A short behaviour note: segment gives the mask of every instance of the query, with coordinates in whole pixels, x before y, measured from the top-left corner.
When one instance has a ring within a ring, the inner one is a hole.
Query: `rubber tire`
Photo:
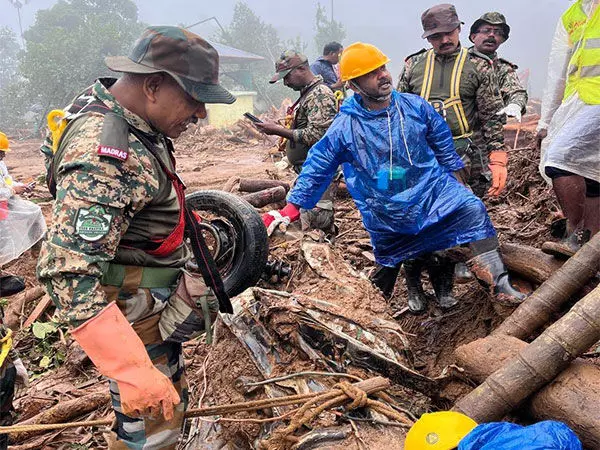
[[[242,237],[242,250],[237,256],[230,271],[222,276],[226,292],[231,297],[239,294],[249,287],[254,286],[259,280],[265,268],[268,258],[269,248],[267,232],[260,216],[253,206],[244,200],[228,192],[213,190],[201,190],[186,196],[186,207],[192,210],[203,211],[208,211],[229,220],[238,231],[243,230]]]

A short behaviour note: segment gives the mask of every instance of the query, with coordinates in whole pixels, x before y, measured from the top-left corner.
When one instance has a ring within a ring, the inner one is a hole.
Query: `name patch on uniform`
[[[110,225],[112,220],[112,216],[106,213],[106,211],[103,207],[94,205],[88,209],[80,208],[77,213],[75,230],[77,235],[83,239],[91,242],[96,241],[107,235],[110,229]]]
[[[117,159],[123,161],[127,160],[128,156],[128,150],[123,150],[113,147],[108,146],[100,145],[97,152],[101,156],[105,156]]]

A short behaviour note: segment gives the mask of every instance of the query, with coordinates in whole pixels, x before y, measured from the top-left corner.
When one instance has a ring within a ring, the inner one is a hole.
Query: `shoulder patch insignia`
[[[94,205],[88,209],[80,208],[77,213],[75,229],[76,234],[85,240],[91,242],[96,241],[107,235],[110,229],[110,225],[113,217],[105,212],[107,211],[101,206]]]
[[[110,158],[118,159],[122,161],[126,161],[129,155],[128,150],[123,150],[113,147],[102,145],[98,147],[97,153],[101,156],[112,157]]]

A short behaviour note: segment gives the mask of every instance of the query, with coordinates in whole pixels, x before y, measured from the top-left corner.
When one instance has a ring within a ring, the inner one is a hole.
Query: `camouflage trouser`
[[[14,409],[12,404],[16,379],[16,370],[9,357],[0,369],[0,425],[5,426],[12,425],[13,421],[12,411]],[[0,450],[6,450],[8,446],[8,434],[0,434]]]
[[[218,302],[211,290],[207,288],[201,277],[182,271],[174,278],[166,271],[129,266],[111,265],[110,276],[105,277],[104,281],[110,280],[114,284],[103,286],[109,300],[116,300],[121,310],[129,320],[133,321],[133,328],[145,345],[151,360],[160,371],[171,379],[183,402],[176,406],[174,420],[167,422],[161,418],[155,420],[134,418],[123,414],[121,407],[117,382],[110,380],[110,391],[117,422],[109,439],[109,449],[175,449],[183,425],[184,415],[188,402],[188,388],[184,374],[184,363],[182,353],[182,343],[198,335],[208,329],[215,318],[218,310]],[[153,284],[161,284],[161,278],[170,287],[154,287]],[[177,285],[173,287],[172,280],[177,280]]]
[[[320,200],[314,208],[310,210],[300,208],[301,217],[300,215],[302,230],[307,231],[311,229],[320,229],[327,233],[331,233],[334,232],[334,210],[333,199],[337,190],[338,185],[335,178],[334,180],[328,187],[323,194]],[[299,174],[302,166],[294,166],[294,171]]]
[[[491,178],[491,173],[488,167],[488,157],[481,150],[482,146],[476,141],[471,142],[471,139],[456,139],[455,144],[456,152],[461,158],[466,167],[460,171],[463,178],[476,196],[482,198],[487,192]]]
[[[183,425],[185,411],[188,405],[188,388],[184,373],[184,364],[181,343],[166,343],[147,345],[146,348],[153,363],[160,371],[171,379],[181,399],[181,403],[175,407],[173,421],[167,422],[161,417],[155,420],[145,418],[141,419],[128,416],[122,412],[118,387],[116,382],[110,380],[109,387],[116,418],[116,423],[109,441],[109,449],[163,450],[176,449]]]

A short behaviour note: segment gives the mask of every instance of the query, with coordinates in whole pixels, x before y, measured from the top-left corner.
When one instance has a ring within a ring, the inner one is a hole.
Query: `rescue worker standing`
[[[545,242],[541,248],[544,252],[563,258],[571,257],[586,242],[600,230],[600,58],[598,49],[600,40],[600,9],[598,0],[578,0],[563,14],[557,25],[550,54],[547,82],[542,103],[541,117],[538,126],[538,139],[542,141],[540,171],[551,183],[561,208],[567,220],[567,236],[559,242]]]
[[[287,118],[290,122],[288,127],[273,123],[254,123],[258,129],[268,135],[276,135],[286,139],[286,155],[295,172],[299,174],[306,159],[310,148],[321,139],[329,127],[337,113],[336,100],[332,90],[324,84],[323,79],[320,75],[314,75],[311,70],[306,56],[293,50],[286,50],[275,64],[276,73],[270,81],[272,83],[282,80],[287,87],[300,92],[300,98],[288,109]],[[309,211],[302,211],[302,229],[317,228],[327,232],[333,231],[334,223],[333,194],[331,186],[324,194],[313,210]]]
[[[339,63],[339,58],[343,50],[343,46],[337,42],[330,42],[324,46],[323,55],[316,60],[310,67],[312,72],[316,75],[321,75],[323,78],[323,82],[334,91],[342,88],[343,84],[339,76],[334,67]]]
[[[263,223],[268,227],[281,221],[289,223],[299,218],[299,207],[312,208],[331,181],[337,169],[341,164],[348,189],[361,214],[364,226],[370,236],[378,266],[371,279],[387,299],[391,296],[402,263],[410,258],[468,243],[474,256],[469,263],[478,267],[477,273],[492,295],[505,295],[518,301],[524,297],[511,286],[507,271],[499,255],[496,234],[482,202],[452,175],[465,167],[454,148],[451,132],[441,116],[423,99],[413,95],[401,94],[393,90],[391,76],[386,68],[389,58],[373,45],[357,42],[345,48],[340,61],[341,77],[357,93],[343,103],[340,112],[323,138],[312,147],[302,171],[287,198],[288,204],[281,211],[272,211],[263,215]]]
[[[54,144],[50,135],[41,150],[48,156],[50,189],[55,191],[52,226],[42,248],[38,264],[38,276],[56,305],[58,318],[71,326],[71,333],[102,374],[109,378],[116,425],[109,448],[134,448],[175,449],[187,404],[187,392],[180,341],[174,338],[174,330],[165,330],[163,322],[183,278],[182,269],[190,255],[184,242],[185,207],[184,186],[176,174],[172,143],[189,125],[206,116],[205,103],[232,103],[236,99],[218,84],[218,53],[208,42],[187,30],[170,26],[148,27],[135,44],[129,56],[108,57],[105,62],[111,70],[124,73],[120,79],[101,78],[80,94],[66,110],[67,125],[61,139]],[[211,313],[215,314],[214,300],[223,282],[219,279],[201,294],[211,300]]]
[[[496,114],[505,114],[509,117],[514,117],[517,121],[521,121],[522,114],[525,114],[528,100],[527,92],[521,84],[516,71],[518,66],[498,56],[497,50],[509,38],[510,28],[504,15],[498,12],[489,12],[484,14],[471,25],[469,39],[474,45],[471,49],[487,56],[492,60],[496,74],[500,91],[505,107]]]
[[[459,175],[461,180],[467,183],[478,197],[484,197],[490,180],[490,168],[492,185],[487,191],[488,195],[497,196],[504,190],[507,176],[507,154],[504,147],[503,126],[505,118],[496,114],[504,108],[492,62],[488,57],[476,51],[471,51],[461,46],[459,38],[461,24],[454,6],[450,4],[440,4],[427,9],[421,17],[424,32],[422,38],[427,39],[432,46],[429,50],[424,49],[407,58],[397,86],[398,91],[420,95],[431,104],[446,121],[451,129],[456,150],[466,167]],[[455,263],[441,253],[405,263],[404,267],[408,292],[410,312],[421,313],[426,309],[426,300],[421,283],[421,269],[426,266],[439,304],[444,310],[455,306],[457,301],[452,294],[454,279]],[[459,275],[464,278],[469,278],[470,274],[461,263]]]

